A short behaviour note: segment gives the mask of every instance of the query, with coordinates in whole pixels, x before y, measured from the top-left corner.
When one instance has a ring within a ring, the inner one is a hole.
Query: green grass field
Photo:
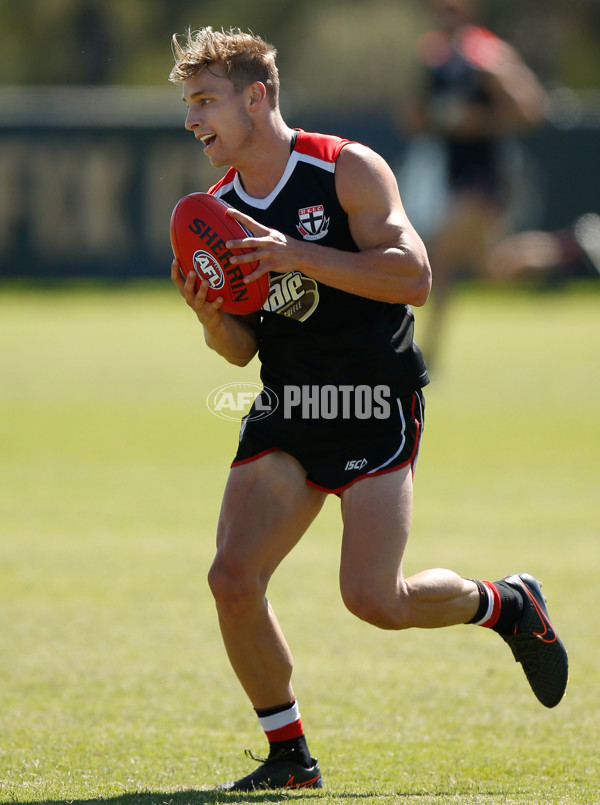
[[[415,520],[404,572],[445,565],[464,575],[493,579],[526,569],[542,578],[553,618],[569,649],[572,677],[567,698],[553,711],[538,705],[508,648],[496,635],[474,627],[400,633],[377,632],[344,611],[337,589],[340,519],[334,498],[273,581],[270,596],[296,656],[295,686],[312,752],[319,757],[326,784],[320,792],[216,795],[207,788],[251,770],[242,750],[265,751],[265,740],[226,660],[205,578],[211,560],[220,495],[237,437],[237,425],[215,418],[204,405],[209,390],[224,382],[257,379],[256,364],[239,371],[203,349],[199,326],[174,289],[161,285],[40,291],[4,286],[0,297],[0,802],[123,803],[134,805],[308,800],[365,805],[396,803],[599,803],[600,675],[598,571],[600,567],[600,295],[595,285],[576,286],[559,293],[465,289],[456,299],[441,363],[427,394],[427,422],[417,476]]]

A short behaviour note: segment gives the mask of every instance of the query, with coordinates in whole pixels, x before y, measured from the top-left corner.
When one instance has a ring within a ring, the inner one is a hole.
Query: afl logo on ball
[[[220,265],[216,259],[212,255],[205,251],[201,250],[197,250],[193,256],[193,263],[194,269],[200,278],[208,281],[211,288],[217,290],[223,287],[225,282],[225,277]]]

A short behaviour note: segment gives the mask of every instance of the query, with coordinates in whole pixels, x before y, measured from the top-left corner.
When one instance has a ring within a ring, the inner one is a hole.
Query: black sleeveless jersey
[[[319,283],[297,270],[284,274],[272,274],[269,298],[262,309],[258,333],[262,381],[272,389],[288,383],[335,384],[386,383],[399,393],[415,390],[429,383],[422,354],[413,340],[414,317],[409,306],[371,300]],[[266,198],[252,198],[244,190],[236,170],[232,169],[208,191],[261,223],[292,237],[351,252],[358,251],[350,232],[347,215],[338,200],[335,185],[336,161],[342,149],[349,141],[337,137],[298,131],[287,166],[277,186]]]
[[[423,94],[430,109],[449,109],[455,103],[466,103],[477,106],[492,113],[496,102],[482,81],[482,71],[472,59],[470,50],[492,48],[500,41],[495,35],[485,29],[467,25],[450,43],[440,31],[431,31],[422,36],[418,44],[418,53],[424,69]],[[493,135],[484,135],[466,138],[450,134],[440,137],[446,152],[449,186],[454,190],[465,188],[478,188],[501,201],[505,200],[504,138]]]

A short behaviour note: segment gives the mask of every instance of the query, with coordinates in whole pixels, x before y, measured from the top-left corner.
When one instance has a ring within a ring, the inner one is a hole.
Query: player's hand
[[[304,245],[302,241],[287,236],[277,230],[262,225],[249,216],[231,207],[226,213],[241,223],[252,234],[248,238],[229,240],[226,244],[228,249],[252,249],[248,253],[231,256],[230,261],[234,264],[260,261],[258,268],[244,278],[244,283],[252,282],[268,272],[287,273],[298,269],[301,262],[300,253]]]
[[[198,278],[195,272],[190,271],[185,279],[182,273],[178,261],[174,258],[171,268],[171,277],[182,296],[195,313],[202,324],[209,330],[215,330],[222,323],[223,313],[220,309],[224,298],[218,297],[210,303],[206,299],[209,286],[208,281],[203,280],[197,290],[195,286]]]

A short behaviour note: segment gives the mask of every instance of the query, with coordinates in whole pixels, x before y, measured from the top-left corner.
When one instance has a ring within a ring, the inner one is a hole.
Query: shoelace
[[[277,762],[282,760],[287,757],[285,751],[280,749],[274,756],[265,758],[256,755],[249,749],[245,749],[244,752],[247,757],[252,760],[260,764]]]

